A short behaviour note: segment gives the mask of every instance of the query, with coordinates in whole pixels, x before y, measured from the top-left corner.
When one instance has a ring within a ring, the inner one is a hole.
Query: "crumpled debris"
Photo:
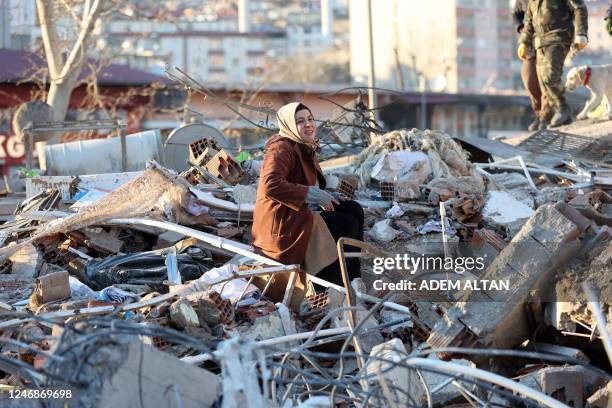
[[[369,235],[373,240],[381,242],[388,242],[392,241],[399,236],[401,232],[391,227],[391,220],[388,219],[377,222],[369,231]]]
[[[397,218],[401,217],[404,213],[404,210],[400,207],[398,203],[394,202],[392,207],[384,214],[388,218]]]
[[[417,232],[423,235],[434,232],[437,233],[442,233],[442,225],[441,221],[437,220],[431,220],[426,223],[417,227]],[[448,219],[445,219],[445,233],[448,235],[456,235],[457,231],[454,226],[450,224]]]
[[[213,285],[214,282],[220,278],[228,278],[234,276],[238,269],[237,265],[231,264],[226,264],[221,267],[211,269],[205,273],[197,280],[209,285],[212,285],[212,289],[218,293],[224,298],[229,300],[239,306],[243,306],[255,303],[261,299],[261,294],[258,288],[254,285],[248,284],[247,280],[242,278],[230,280],[224,283]]]
[[[499,224],[507,224],[522,219],[529,218],[534,212],[531,208],[521,202],[516,200],[512,195],[504,191],[490,191],[488,194],[486,203],[483,212],[485,219],[489,219],[493,222]]]
[[[354,162],[355,174],[359,175],[359,188],[365,189],[370,183],[372,170],[378,162],[382,154],[399,150],[407,150],[413,152],[422,152],[427,155],[433,174],[433,178],[469,176],[474,174],[474,166],[469,162],[467,154],[448,134],[430,130],[422,131],[417,129],[407,130],[403,129],[390,132],[381,136],[361,152]]]
[[[139,300],[139,296],[129,292],[120,289],[113,286],[102,289],[97,296],[98,300],[105,301],[109,302],[122,303],[126,301],[135,302]]]

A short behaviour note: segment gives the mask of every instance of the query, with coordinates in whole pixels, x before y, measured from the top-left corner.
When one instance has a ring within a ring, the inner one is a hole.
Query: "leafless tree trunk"
[[[76,84],[87,57],[87,48],[96,22],[100,15],[101,10],[106,0],[86,0],[78,7],[70,6],[66,1],[46,0],[36,0],[36,6],[48,68],[50,80],[50,87],[46,102],[54,109],[54,120],[59,121],[64,119],[67,112],[72,91]],[[57,27],[57,22],[64,15],[59,15],[59,7],[64,7],[78,29],[74,41],[65,48],[70,50],[67,54],[62,54],[62,42],[59,37]],[[80,16],[75,13],[80,10]]]

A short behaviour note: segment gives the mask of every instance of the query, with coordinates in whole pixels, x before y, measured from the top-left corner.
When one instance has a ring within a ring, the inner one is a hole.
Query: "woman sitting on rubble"
[[[280,131],[266,142],[264,159],[261,169],[252,229],[253,243],[258,252],[284,264],[301,264],[303,270],[329,282],[342,285],[342,280],[335,243],[341,236],[363,240],[364,213],[360,205],[339,194],[325,191],[326,181],[316,157],[319,146],[316,136],[316,125],[311,110],[301,103],[294,102],[281,107],[277,114]],[[359,261],[356,257],[346,260],[350,279],[360,277]]]

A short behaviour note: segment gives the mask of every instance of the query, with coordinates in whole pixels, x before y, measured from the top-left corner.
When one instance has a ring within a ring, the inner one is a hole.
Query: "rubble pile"
[[[419,407],[474,406],[610,407],[612,403],[610,367],[612,363],[612,274],[612,183],[595,163],[573,163],[553,169],[519,160],[520,166],[505,169],[508,160],[475,164],[459,142],[441,132],[412,129],[381,134],[346,166],[327,173],[327,187],[359,202],[366,211],[366,241],[349,244],[360,248],[362,275],[343,288],[305,273],[298,265],[283,265],[257,253],[250,245],[250,231],[261,162],[246,155],[235,156],[206,138],[188,145],[189,169],[180,173],[151,161],[144,171],[103,175],[37,176],[29,180],[27,197],[10,220],[0,226],[0,388],[54,389],[71,391],[55,399],[47,399],[44,406],[78,406],[253,407],[402,406]]]

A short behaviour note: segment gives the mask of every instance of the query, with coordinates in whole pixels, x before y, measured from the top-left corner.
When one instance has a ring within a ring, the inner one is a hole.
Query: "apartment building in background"
[[[347,19],[345,0],[226,0],[212,1],[172,0],[161,2],[154,0],[132,0],[120,8],[110,20],[97,27],[97,41],[92,51],[94,57],[111,56],[113,62],[126,64],[133,68],[161,74],[166,65],[183,69],[199,79],[208,82],[222,82],[233,84],[257,81],[280,59],[296,56],[303,57],[328,50],[332,47],[348,47],[346,43],[339,44],[335,37],[335,14]],[[36,25],[35,0],[0,0],[0,48],[12,48],[32,50],[40,40],[40,31]],[[339,36],[341,40],[349,37]],[[11,24],[2,24],[5,20]]]
[[[513,32],[509,0],[439,0],[433,1],[409,0],[371,1],[376,85],[398,90],[426,90],[438,92],[492,92],[512,88],[512,74],[511,65]],[[366,83],[368,70],[367,23],[367,0],[351,0],[349,4],[350,34],[351,76],[355,82]]]

